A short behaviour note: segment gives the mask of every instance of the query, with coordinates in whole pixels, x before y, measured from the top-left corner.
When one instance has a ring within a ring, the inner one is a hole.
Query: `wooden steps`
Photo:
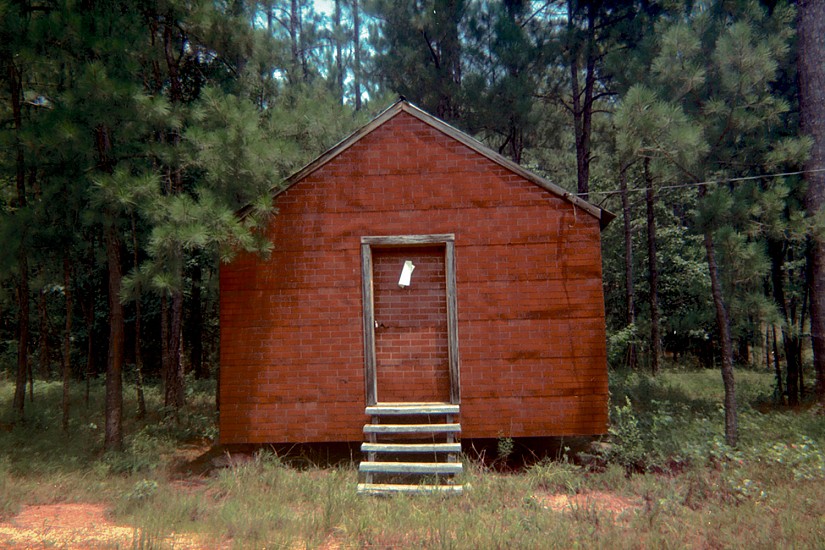
[[[447,403],[381,403],[365,408],[372,421],[363,428],[367,440],[360,448],[367,458],[359,464],[359,474],[364,476],[364,483],[359,483],[357,489],[359,494],[381,495],[403,493],[429,493],[460,494],[464,487],[455,484],[453,477],[462,473],[463,466],[459,459],[461,447],[456,439],[462,428],[455,418],[459,413],[459,405]]]
[[[430,493],[461,494],[464,488],[460,485],[435,485],[421,484],[417,485],[405,484],[383,484],[371,483],[373,484],[359,483],[357,489],[359,494],[379,495],[383,495],[405,493]]]
[[[449,463],[398,462],[393,461],[391,462],[362,462],[359,467],[359,471],[373,473],[398,473],[402,474],[406,473],[415,474],[456,474],[461,473],[463,468],[461,462]]]
[[[362,452],[408,453],[435,453],[439,452],[454,453],[461,453],[461,443],[404,443],[400,444],[392,443],[362,443],[361,448]]]
[[[388,416],[397,415],[444,415],[448,414],[455,415],[459,414],[459,405],[455,405],[447,403],[384,403],[378,405],[366,407],[366,415],[373,415]]]
[[[364,426],[364,434],[400,434],[404,433],[409,434],[450,433],[456,433],[460,432],[460,425],[456,423],[443,424],[368,424]]]

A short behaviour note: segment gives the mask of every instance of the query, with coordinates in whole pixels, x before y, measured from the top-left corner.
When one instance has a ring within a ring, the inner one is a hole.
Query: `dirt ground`
[[[563,513],[573,512],[581,510],[590,510],[600,512],[606,512],[618,517],[627,512],[631,512],[642,508],[642,502],[602,491],[591,491],[572,495],[564,494],[539,494],[535,495],[536,500],[547,509]]]
[[[102,504],[74,503],[31,506],[24,506],[19,514],[0,523],[0,548],[17,550],[39,548],[84,549],[107,548],[129,548],[139,541],[140,535],[133,527],[115,524],[107,517],[105,508]],[[192,537],[181,535],[174,535],[163,542],[174,549],[189,550],[205,548]]]

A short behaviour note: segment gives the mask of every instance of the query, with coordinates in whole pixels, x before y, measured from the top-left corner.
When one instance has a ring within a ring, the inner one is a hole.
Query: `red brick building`
[[[432,402],[457,404],[463,438],[521,437],[599,434],[606,432],[608,396],[604,309],[601,273],[600,230],[613,216],[516,165],[461,132],[402,100],[293,176],[273,199],[278,212],[268,230],[275,249],[268,260],[245,254],[221,268],[220,289],[221,326],[220,437],[223,444],[256,443],[362,441],[366,406],[385,403]],[[406,261],[415,265],[407,286],[398,285]]]

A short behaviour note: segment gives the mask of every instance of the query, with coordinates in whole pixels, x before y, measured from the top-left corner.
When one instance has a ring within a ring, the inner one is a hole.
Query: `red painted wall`
[[[245,254],[221,268],[221,395],[220,438],[222,443],[361,441],[365,402],[360,257],[361,236],[455,233],[462,437],[518,437],[605,433],[607,425],[607,380],[599,221],[568,202],[500,166],[403,111],[276,198],[278,213],[269,230],[276,247],[268,260]]]

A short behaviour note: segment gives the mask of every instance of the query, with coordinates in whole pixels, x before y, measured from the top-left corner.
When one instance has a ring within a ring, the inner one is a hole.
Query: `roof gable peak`
[[[406,113],[452,138],[495,163],[522,177],[555,195],[560,197],[598,219],[602,228],[615,218],[614,214],[582,199],[563,188],[529,171],[513,161],[494,151],[473,137],[414,105],[401,95],[395,102],[385,109],[369,122],[355,131],[289,177],[282,186],[274,190],[273,196],[277,196],[322,167],[378,128],[402,112]]]

